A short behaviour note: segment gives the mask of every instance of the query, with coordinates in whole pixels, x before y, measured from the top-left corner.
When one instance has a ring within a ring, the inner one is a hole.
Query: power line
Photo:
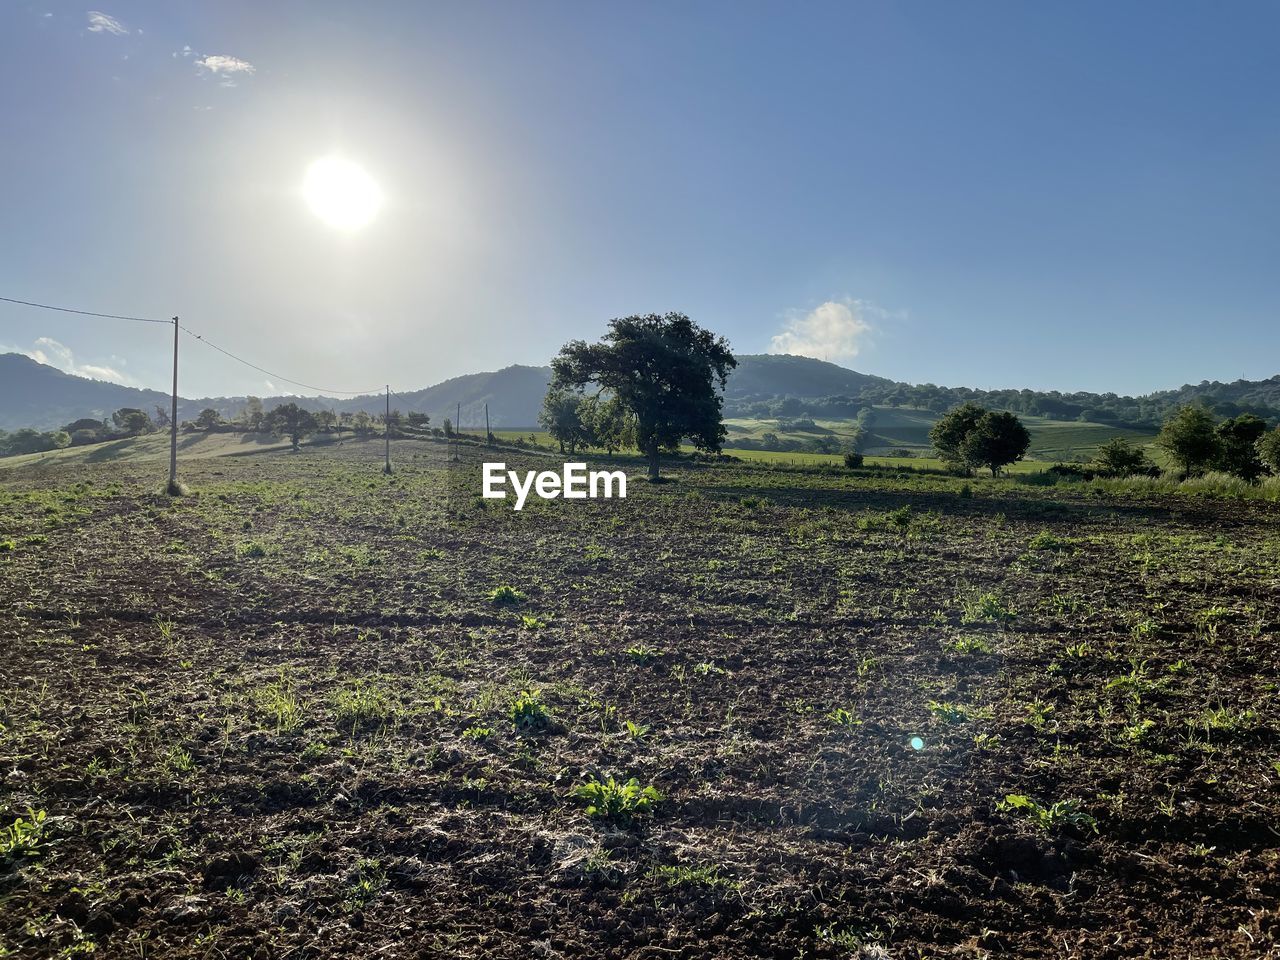
[[[277,380],[324,394],[338,394],[352,396],[379,393],[382,388],[352,391],[323,388],[286,377],[265,369],[213,343],[184,325],[179,324],[182,331],[197,340],[236,361]],[[77,309],[5,297],[0,297],[0,301],[54,311],[72,314],[147,323],[167,324],[176,323],[176,318],[162,319],[104,313]]]
[[[320,387],[291,379],[270,371],[239,356],[221,347],[185,326],[180,324],[182,331],[197,340],[230,358],[244,365],[275,379],[323,394],[339,394],[352,396],[369,395],[376,394],[382,388],[376,388],[361,390],[340,390]]]
[[[5,297],[0,297],[1,301],[59,312],[112,319],[116,319],[139,322],[168,324],[174,322],[170,320],[103,313],[63,307]]]

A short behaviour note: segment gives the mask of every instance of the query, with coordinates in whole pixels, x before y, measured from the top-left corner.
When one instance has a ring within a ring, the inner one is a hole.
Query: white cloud
[[[857,356],[874,328],[865,317],[883,315],[883,311],[864,301],[847,299],[842,301],[827,301],[802,316],[798,311],[786,318],[782,332],[772,337],[768,351],[772,354],[788,354],[805,356],[831,361],[848,360]]]
[[[236,76],[250,76],[256,72],[256,68],[252,63],[236,57],[227,55],[207,55],[195,61],[198,72],[220,78],[223,86],[234,86]],[[184,56],[189,55],[184,48]]]
[[[51,366],[73,375],[108,381],[127,386],[139,386],[137,382],[113,367],[102,364],[87,364],[77,363],[71,349],[58,341],[47,337],[41,337],[36,340],[31,349],[19,349],[15,352],[22,353],[41,363]]]
[[[117,19],[105,13],[98,11],[87,11],[87,18],[89,23],[88,30],[95,33],[106,33],[119,36],[128,34],[129,30]]]

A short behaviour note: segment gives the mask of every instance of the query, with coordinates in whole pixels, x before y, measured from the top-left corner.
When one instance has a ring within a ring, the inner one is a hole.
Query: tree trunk
[[[658,482],[660,478],[659,473],[659,447],[657,443],[653,441],[646,452],[648,460],[648,480],[651,482]]]

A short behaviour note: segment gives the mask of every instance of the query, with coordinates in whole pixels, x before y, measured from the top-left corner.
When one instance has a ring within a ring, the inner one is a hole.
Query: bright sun
[[[306,171],[302,188],[303,196],[314,213],[332,227],[350,232],[366,227],[375,217],[383,204],[383,194],[378,184],[360,165],[338,156],[327,156],[313,162]]]

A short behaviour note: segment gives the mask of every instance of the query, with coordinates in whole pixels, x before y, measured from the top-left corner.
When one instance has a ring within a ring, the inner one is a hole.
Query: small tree
[[[318,429],[323,432],[329,432],[333,430],[337,421],[337,416],[335,412],[331,410],[319,410],[314,415]]]
[[[1115,476],[1128,476],[1142,472],[1151,466],[1143,449],[1133,445],[1124,437],[1117,436],[1110,439],[1098,449],[1097,462],[1106,473]]]
[[[662,316],[652,314],[615,319],[600,342],[591,345],[579,340],[566,344],[552,363],[552,389],[582,389],[591,384],[615,397],[635,420],[636,443],[648,459],[648,478],[658,482],[661,451],[676,449],[685,439],[701,450],[718,453],[726,435],[722,419],[723,389],[736,362],[727,342],[677,312]]]
[[[22,428],[7,437],[7,452],[12,455],[19,455],[44,451],[51,448],[46,435],[30,428]]]
[[[1253,414],[1245,413],[1219,423],[1215,431],[1220,445],[1214,465],[1218,468],[1252,482],[1260,476],[1264,468],[1259,456],[1258,443],[1267,431],[1266,422]]]
[[[545,395],[542,408],[538,416],[539,422],[559,445],[560,452],[573,455],[579,445],[586,445],[591,438],[589,427],[584,421],[583,414],[586,410],[586,400],[580,392],[571,389],[552,387]]]
[[[195,421],[197,428],[207,432],[213,430],[219,426],[224,422],[222,416],[217,410],[210,408],[205,408],[198,416]]]
[[[972,402],[966,402],[948,412],[936,422],[929,435],[931,443],[941,459],[951,464],[969,466],[962,448],[966,437],[988,411],[984,408]]]
[[[1216,432],[1214,417],[1205,407],[1193,404],[1180,407],[1165,421],[1155,443],[1163,449],[1171,461],[1184,473],[1189,474],[1201,472],[1215,462],[1220,452],[1221,442]]]
[[[961,444],[961,454],[965,463],[970,467],[985,466],[991,470],[993,476],[998,476],[1004,467],[1022,459],[1030,446],[1031,436],[1019,419],[1012,413],[1001,411],[984,413],[965,436]]]
[[[155,413],[152,418],[157,428],[161,430],[168,429],[172,423],[169,412],[161,405],[154,406]]]
[[[1273,474],[1280,475],[1280,425],[1260,438],[1256,446],[1259,457],[1263,461]]]
[[[238,415],[238,420],[248,432],[259,432],[262,428],[262,423],[265,416],[261,399],[254,396],[248,396],[245,406]]]
[[[126,436],[133,437],[152,431],[154,427],[153,423],[144,411],[136,408],[120,408],[112,414],[112,421],[118,430]]]
[[[317,423],[312,413],[291,402],[274,408],[264,417],[263,428],[272,434],[289,437],[295,451],[299,448],[301,440],[316,431]]]
[[[393,436],[399,435],[399,427],[402,421],[403,417],[401,413],[398,409],[393,409],[375,418],[383,424],[384,432],[389,432]]]
[[[616,396],[603,397],[596,396],[584,399],[579,409],[591,445],[604,450],[611,456],[616,450],[635,446],[635,428],[634,419]]]
[[[95,437],[105,431],[105,426],[103,422],[92,418],[82,418],[65,425],[62,429],[71,434],[87,432],[92,433]]]

